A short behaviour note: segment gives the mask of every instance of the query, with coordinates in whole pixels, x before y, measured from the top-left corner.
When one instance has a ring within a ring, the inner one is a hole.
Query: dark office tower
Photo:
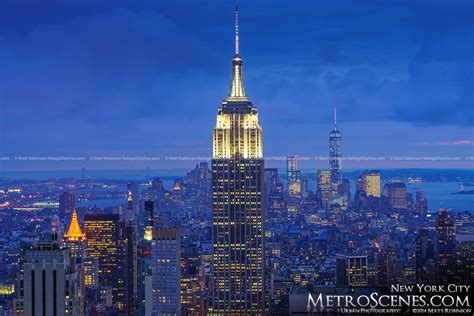
[[[85,179],[86,175],[86,169],[83,167],[81,170],[81,175],[82,179]]]
[[[368,287],[368,271],[367,256],[356,256],[338,255],[336,258],[336,287]]]
[[[308,198],[309,194],[308,183],[308,176],[306,175],[301,175],[300,180],[301,178],[301,197],[304,199]]]
[[[278,182],[278,169],[276,168],[265,168],[264,172],[265,174],[265,205],[266,209],[271,208],[270,203],[271,198],[276,191],[276,189]]]
[[[242,78],[242,59],[239,54],[238,11],[236,9],[236,50],[233,60],[233,77],[230,91],[218,111],[213,137],[212,182],[213,192],[213,250],[212,273],[213,288],[210,315],[262,315],[266,312],[264,283],[263,220],[264,163],[262,149],[262,130],[258,122],[258,111],[245,94]]]
[[[438,254],[438,258],[437,260],[439,281],[444,284],[451,283],[453,282],[455,273],[455,253],[456,249],[455,244],[455,227],[452,218],[448,211],[441,209],[438,215],[437,229],[438,239],[437,246]]]
[[[392,284],[402,284],[403,262],[400,256],[399,245],[392,244],[388,244],[377,254],[378,262],[377,271],[378,269],[378,285],[381,287],[388,287]]]
[[[97,259],[99,266],[99,286],[112,287],[113,304],[117,310],[128,315],[133,315],[135,305],[131,303],[136,294],[136,254],[134,226],[125,221],[120,221],[119,215],[115,214],[86,214],[84,218],[84,225],[86,237],[88,241],[88,255],[93,258]]]
[[[63,192],[59,197],[59,216],[60,220],[64,220],[69,219],[73,212],[75,208],[75,195],[72,193],[67,192]]]
[[[127,221],[120,221],[120,230],[119,243],[121,250],[121,254],[119,258],[120,268],[119,282],[121,282],[118,287],[122,289],[119,294],[119,301],[123,302],[125,314],[129,316],[135,315],[135,305],[137,294],[137,249],[136,242],[135,225]]]
[[[158,315],[180,315],[181,309],[181,272],[180,265],[181,261],[180,238],[177,228],[158,228],[153,230],[152,253],[153,270],[152,277],[152,312]]]
[[[342,196],[346,198],[348,206],[351,204],[351,195],[350,180],[346,178],[344,178],[339,186],[339,196]]]
[[[435,246],[435,231],[428,228],[420,228],[417,235],[416,239],[415,264],[416,279],[417,283],[422,284],[435,284],[437,280],[436,279],[436,269]]]
[[[416,192],[416,198],[414,208],[415,213],[422,217],[426,217],[428,210],[428,204],[426,199],[424,196],[423,191],[420,190],[422,189],[417,189]]]
[[[276,187],[279,181],[278,180],[278,169],[276,168],[265,168],[265,191],[266,195],[268,195],[275,192],[276,191]]]
[[[301,185],[300,172],[298,168],[298,156],[294,155],[288,155],[287,158],[287,176],[288,188],[288,192],[291,197],[299,197],[301,193]]]
[[[56,236],[50,240],[45,240],[25,250],[22,270],[18,276],[18,281],[15,292],[14,305],[15,315],[52,315],[61,316],[68,315],[79,316],[84,315],[84,290],[82,282],[83,278],[70,254],[69,249],[60,245]]]
[[[362,177],[358,177],[356,181],[356,189],[354,197],[354,205],[357,210],[363,209],[366,205],[367,198],[367,194],[364,189],[364,186]]]
[[[366,206],[367,202],[367,196],[365,191],[361,190],[356,190],[354,198],[355,208],[359,210],[364,208]]]
[[[384,198],[386,201],[386,205],[388,209],[406,210],[408,207],[408,201],[407,188],[405,184],[401,182],[396,182],[394,183],[388,183],[384,185]]]
[[[334,108],[334,126],[333,130],[329,133],[329,165],[330,171],[331,193],[331,197],[337,197],[338,193],[338,188],[342,181],[342,136],[341,132],[337,129],[336,110]]]

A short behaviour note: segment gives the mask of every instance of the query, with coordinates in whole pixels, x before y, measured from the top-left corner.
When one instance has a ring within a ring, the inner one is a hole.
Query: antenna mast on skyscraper
[[[235,18],[235,54],[238,55],[239,53],[239,44],[240,46],[239,39],[239,32],[238,15],[238,1],[236,1]]]

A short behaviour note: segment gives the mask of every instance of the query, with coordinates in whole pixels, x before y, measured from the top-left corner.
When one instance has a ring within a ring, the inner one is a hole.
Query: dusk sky
[[[130,0],[79,0],[50,1],[38,0],[6,0],[0,2],[0,157],[60,155],[75,156],[211,156],[212,135],[217,109],[229,90],[234,43],[234,1]],[[247,94],[258,108],[263,131],[265,156],[281,156],[292,153],[307,156],[328,155],[328,134],[332,126],[333,106],[337,107],[339,128],[343,135],[343,155],[348,156],[437,156],[462,158],[456,162],[410,162],[390,161],[364,163],[362,167],[473,167],[474,145],[474,1],[257,1],[243,0],[239,2],[241,53],[244,63],[244,82]],[[94,168],[191,166],[196,162],[91,162],[83,163],[2,161],[0,167],[6,170],[57,169],[77,168],[82,165]],[[328,163],[308,161],[302,167],[320,167]],[[359,167],[353,161],[344,166]],[[270,160],[268,164],[284,165]]]

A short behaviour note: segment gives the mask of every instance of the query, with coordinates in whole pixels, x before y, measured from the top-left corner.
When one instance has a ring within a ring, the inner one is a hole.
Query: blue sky
[[[61,1],[8,0],[0,2],[0,128],[1,156],[48,155],[93,156],[97,155],[194,156],[210,156],[211,138],[217,107],[228,92],[233,52],[233,1],[141,0],[137,1],[67,0]],[[260,1],[240,0],[241,54],[244,60],[244,81],[247,93],[258,108],[264,133],[264,155],[279,156],[294,153],[304,156],[326,155],[328,133],[332,125],[332,108],[337,105],[339,126],[344,138],[343,152],[347,156],[430,156],[461,157],[457,162],[411,162],[389,161],[373,163],[375,167],[472,167],[473,146],[474,100],[474,1]],[[153,166],[170,167],[194,164],[189,162],[88,162],[87,166],[104,168]],[[3,169],[77,168],[81,163],[4,162]],[[302,164],[308,167],[326,163],[308,161]],[[357,163],[348,161],[345,166],[358,167]]]

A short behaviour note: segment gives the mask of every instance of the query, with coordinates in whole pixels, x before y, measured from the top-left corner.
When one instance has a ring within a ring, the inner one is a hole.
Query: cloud
[[[206,155],[204,143],[210,142],[217,107],[228,91],[232,50],[232,3],[220,1],[83,1],[69,0],[62,3],[31,1],[5,1],[0,4],[0,139],[7,151],[34,151],[54,148],[59,151],[87,150],[91,151],[155,149],[162,152],[176,143],[187,143],[188,152],[196,148]],[[241,30],[246,90],[259,109],[267,144],[273,144],[266,152],[281,150],[290,144],[296,148],[308,146],[302,134],[314,135],[315,127],[330,128],[333,106],[337,106],[341,124],[359,123],[358,132],[370,132],[375,124],[383,123],[387,126],[412,125],[426,132],[441,128],[450,132],[445,139],[458,139],[459,132],[474,124],[473,66],[474,44],[473,8],[469,2],[386,2],[362,1],[356,6],[338,3],[303,1],[297,7],[286,0],[271,2],[241,1]],[[393,130],[408,142],[415,142],[407,131]],[[314,137],[315,142],[327,142],[325,133]]]
[[[47,144],[65,148],[72,146],[87,147],[91,145],[109,147],[120,137],[122,144],[127,146],[127,138],[140,142],[145,137],[136,133],[142,128],[136,124],[141,118],[154,117],[158,125],[166,117],[180,117],[175,121],[183,121],[183,117],[191,117],[197,106],[191,102],[193,92],[196,99],[201,98],[209,102],[205,95],[209,88],[205,85],[211,83],[216,72],[202,61],[208,58],[212,60],[215,54],[194,38],[189,36],[163,15],[152,12],[135,13],[125,9],[115,9],[109,12],[77,17],[62,25],[41,24],[14,41],[5,37],[0,39],[0,69],[0,101],[4,114],[7,143],[15,147],[15,139],[20,139],[31,148],[42,147]]]
[[[474,141],[472,140],[454,140],[452,141],[443,141],[427,142],[423,142],[417,143],[418,145],[439,146],[439,145],[444,146],[470,146],[474,145]]]

